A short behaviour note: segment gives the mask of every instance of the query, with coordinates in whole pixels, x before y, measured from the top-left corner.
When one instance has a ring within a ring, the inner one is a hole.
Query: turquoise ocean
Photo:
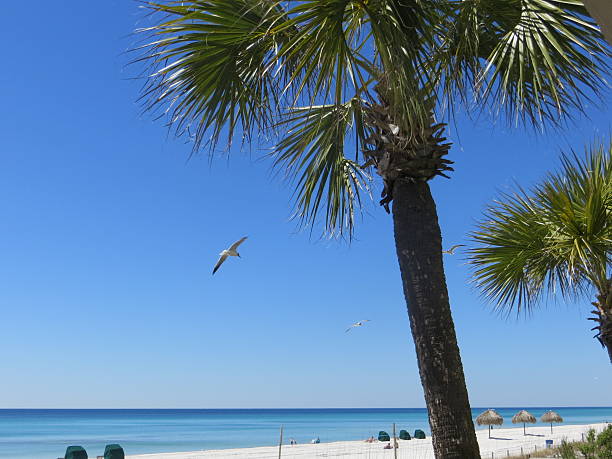
[[[285,441],[292,438],[302,444],[317,436],[322,442],[364,439],[371,435],[377,435],[379,430],[391,431],[394,422],[398,429],[405,429],[412,433],[417,427],[429,434],[426,409],[417,408],[393,409],[160,409],[122,409],[110,410],[88,409],[69,410],[27,409],[22,410],[8,409],[0,410],[0,459],[55,459],[63,456],[67,445],[82,445],[92,458],[102,454],[106,443],[120,443],[128,454],[152,453],[247,447],[273,445],[278,443],[280,426],[283,425]],[[565,424],[587,424],[612,420],[612,407],[518,407],[514,408],[495,408],[505,418],[504,427],[511,427],[511,417],[520,409],[527,409],[538,418],[548,409],[556,410],[564,419]],[[484,409],[476,408],[472,411],[475,417]]]

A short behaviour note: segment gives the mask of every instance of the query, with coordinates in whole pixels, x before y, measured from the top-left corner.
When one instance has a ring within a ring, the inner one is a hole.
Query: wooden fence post
[[[394,455],[394,459],[397,459],[397,447],[396,432],[395,423],[393,423],[393,443]]]

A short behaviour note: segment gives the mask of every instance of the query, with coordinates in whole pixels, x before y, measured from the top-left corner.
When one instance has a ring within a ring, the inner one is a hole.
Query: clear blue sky
[[[168,137],[162,122],[141,115],[136,100],[141,83],[130,79],[138,69],[125,67],[131,57],[121,54],[135,43],[131,33],[142,16],[135,1],[124,0],[86,1],[3,3],[0,139],[0,328],[0,407],[424,407],[393,242],[391,218],[375,205],[368,206],[352,244],[310,238],[290,221],[290,188],[271,177],[270,163],[259,160],[257,152],[232,151],[231,157],[208,162],[204,155],[187,161],[190,146]],[[460,256],[445,258],[453,311],[473,406],[556,405],[612,405],[612,366],[590,331],[588,299],[578,304],[551,303],[526,321],[496,317],[467,283],[469,274]],[[527,187],[557,165],[559,148],[581,145],[611,131],[610,110],[591,108],[590,117],[565,130],[541,137],[481,120],[478,124],[461,118],[451,134],[456,171],[451,179],[432,182],[446,245],[462,243],[487,202],[516,181]],[[241,249],[243,259],[232,259],[212,278],[211,269],[220,250],[244,234],[250,237]],[[373,322],[345,335],[347,325],[365,317]]]

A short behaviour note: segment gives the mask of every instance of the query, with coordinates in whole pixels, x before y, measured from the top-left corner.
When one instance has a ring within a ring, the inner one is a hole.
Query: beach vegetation
[[[541,128],[559,125],[585,109],[587,101],[607,88],[603,77],[608,71],[605,40],[579,0],[315,0],[293,1],[257,0],[184,0],[180,1],[144,1],[151,25],[138,30],[144,39],[137,62],[144,63],[146,80],[141,100],[145,108],[165,118],[174,133],[191,141],[193,153],[205,150],[214,155],[220,145],[231,146],[236,139],[251,145],[259,139],[279,174],[292,184],[297,222],[311,228],[321,226],[325,235],[350,240],[364,205],[378,185],[382,191],[379,204],[392,215],[397,256],[428,411],[436,457],[480,457],[443,269],[441,233],[429,182],[437,177],[450,178],[453,163],[447,156],[451,147],[443,131],[457,109],[498,114],[511,124]]]
[[[596,441],[597,449],[599,453],[602,457],[610,458],[612,459],[612,424],[609,424],[597,437]]]
[[[576,459],[576,455],[574,447],[574,444],[563,439],[561,442],[561,446],[558,449],[559,456],[563,459]],[[580,445],[576,445],[577,447]]]
[[[583,442],[576,443],[572,449],[577,450],[584,457],[590,459],[597,459],[597,443],[596,445],[597,438],[596,433],[594,429],[588,429],[587,433]],[[569,446],[573,446],[570,443]]]
[[[526,455],[509,457],[511,459],[522,459],[528,457],[534,458],[539,457],[545,458],[548,457],[559,457],[563,459],[575,459],[579,458],[592,459],[612,459],[612,425],[609,424],[603,431],[598,434],[594,429],[589,429],[584,437],[583,441],[572,442],[562,439],[560,446],[531,452]]]

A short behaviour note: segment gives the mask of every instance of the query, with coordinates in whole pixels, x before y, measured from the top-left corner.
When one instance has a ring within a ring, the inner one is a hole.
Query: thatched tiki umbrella
[[[563,418],[557,413],[553,411],[547,411],[547,412],[543,414],[541,418],[541,422],[550,423],[551,427],[551,435],[553,431],[552,423],[559,423],[563,422]]]
[[[484,412],[477,417],[476,421],[478,425],[489,425],[489,438],[491,438],[490,434],[491,432],[491,425],[503,425],[503,417],[494,410],[490,409]]]
[[[524,435],[526,435],[526,429],[525,424],[528,423],[536,423],[536,419],[532,414],[525,410],[522,410],[513,416],[512,421],[513,424],[519,423],[523,423],[524,427]]]

